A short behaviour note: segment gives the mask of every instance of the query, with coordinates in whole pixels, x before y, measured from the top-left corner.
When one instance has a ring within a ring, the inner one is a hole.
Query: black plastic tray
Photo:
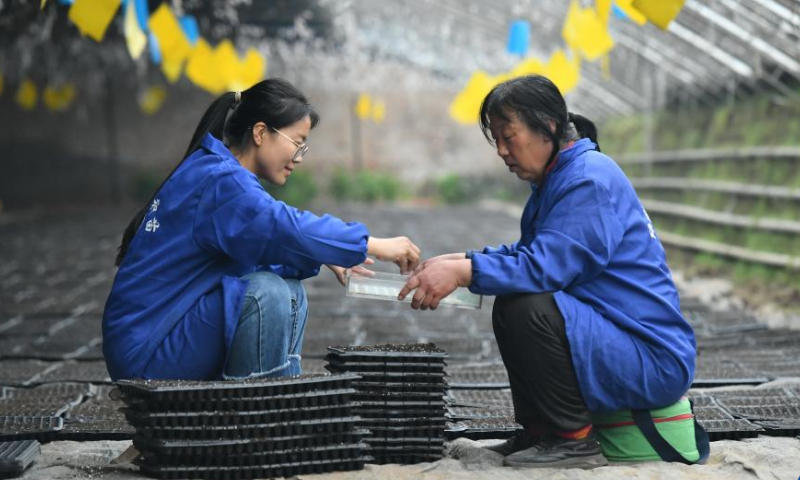
[[[22,441],[0,442],[0,478],[7,478],[19,476],[25,471],[41,453],[40,443],[35,440],[24,440]]]
[[[698,419],[698,423],[706,430],[711,441],[724,440],[736,440],[746,438],[753,438],[764,432],[764,428],[741,419],[719,420],[704,420],[702,421]]]
[[[345,417],[351,416],[353,412],[353,403],[311,407],[247,411],[209,411],[187,412],[158,412],[144,413],[129,409],[124,410],[126,417],[131,424],[139,428],[175,427],[194,426],[216,426],[253,425],[306,420]]]
[[[398,373],[426,375],[429,374],[444,374],[444,366],[432,367],[427,365],[421,366],[404,365],[384,363],[370,363],[334,362],[332,361],[325,366],[326,369],[333,372],[339,371],[344,372],[352,372],[360,374],[370,374],[374,375],[386,373]]]
[[[445,386],[445,373],[441,372],[431,372],[427,373],[413,372],[351,372],[351,374],[357,373],[361,378],[363,382],[378,383],[425,383]],[[333,373],[348,373],[336,369],[330,365],[325,366]]]
[[[352,388],[346,388],[335,390],[314,390],[292,394],[268,396],[217,398],[205,399],[149,401],[141,398],[126,398],[126,403],[136,410],[146,412],[204,411],[247,411],[292,408],[308,408],[339,405],[347,404],[357,390]]]
[[[235,381],[181,381],[123,380],[117,383],[125,396],[132,398],[144,398],[154,401],[171,401],[202,400],[236,397],[248,398],[253,397],[274,397],[319,390],[337,390],[350,388],[352,381],[359,378],[357,375],[347,373],[340,375],[303,375],[295,377],[269,378]]]
[[[32,439],[43,441],[50,441],[57,432],[63,428],[63,419],[60,417],[0,417],[0,441],[12,441]]]
[[[500,418],[513,417],[514,413],[513,407],[482,406],[480,407],[458,407],[450,406],[447,410],[447,417],[453,420],[480,420]]]
[[[434,383],[426,382],[419,383],[401,382],[379,382],[353,381],[353,387],[360,391],[382,391],[388,393],[423,393],[443,395],[448,386],[446,382],[438,382]]]
[[[67,440],[75,441],[130,440],[134,438],[135,433],[135,429],[123,419],[111,419],[99,417],[80,417],[65,421],[63,428],[51,439],[60,441]]]
[[[32,398],[14,398],[0,399],[0,413],[4,416],[57,417],[65,413],[75,401],[80,402],[80,397],[76,400],[67,398],[61,399],[57,398]]]
[[[796,418],[794,419],[775,420],[769,421],[754,421],[755,424],[764,428],[765,435],[795,437],[800,435],[800,419]]]
[[[359,389],[354,396],[354,400],[358,401],[369,400],[406,401],[444,401],[445,395],[443,391],[427,391],[419,392],[397,391],[377,390]]]
[[[142,465],[165,467],[163,466],[182,466],[186,468],[196,467],[230,467],[271,465],[293,463],[303,463],[320,460],[356,460],[362,457],[362,453],[368,446],[363,443],[318,446],[303,448],[292,446],[282,450],[264,450],[259,452],[235,453],[229,453],[225,455],[208,455],[203,453],[177,452],[167,455],[158,451],[140,450],[142,458],[138,463]]]
[[[39,398],[53,398],[53,397],[74,399],[96,394],[98,388],[94,385],[89,383],[49,383],[40,385],[34,388],[24,388],[2,387],[4,394],[0,392],[0,398]]]
[[[405,447],[407,450],[428,449],[434,449],[443,447],[444,443],[444,435],[440,431],[438,436],[402,437],[392,437],[370,436],[364,438],[364,442],[369,444],[370,448],[379,450]]]
[[[443,398],[426,400],[422,399],[408,399],[390,400],[383,398],[370,398],[366,396],[359,400],[359,412],[363,409],[382,409],[403,410],[407,409],[411,410],[422,409],[440,409],[445,410],[446,404]]]
[[[310,433],[325,434],[341,433],[353,429],[360,418],[355,416],[348,417],[268,423],[256,425],[204,426],[170,427],[140,427],[136,432],[151,439],[176,440],[204,440],[290,436],[295,435],[302,435]]]
[[[440,409],[422,408],[418,409],[404,408],[405,409],[397,408],[364,408],[362,407],[355,410],[358,415],[364,420],[377,419],[384,419],[396,417],[416,417],[420,418],[439,417],[445,418],[446,409]]]
[[[369,418],[362,418],[359,422],[359,426],[369,429],[378,428],[407,428],[411,429],[420,428],[442,428],[448,420],[442,415],[423,417],[425,416],[408,417]]]
[[[800,418],[800,406],[796,405],[774,406],[729,406],[725,400],[720,399],[719,403],[735,416],[744,418],[748,420],[788,420]]]
[[[506,389],[497,390],[479,389],[474,390],[449,390],[446,398],[449,406],[462,406],[479,407],[484,406],[513,408],[513,398],[510,390]]]
[[[369,428],[370,438],[387,439],[422,438],[443,438],[444,429],[444,425],[428,426],[404,427],[370,426],[364,428]]]
[[[444,359],[448,356],[446,351],[437,347],[432,343],[420,343],[416,344],[405,344],[401,345],[387,344],[356,346],[330,346],[327,348],[328,352],[343,358],[373,358],[377,357],[382,358],[386,357],[401,358],[406,360],[417,359],[421,359],[425,361],[436,358]]]
[[[464,420],[457,422],[449,423],[445,431],[445,438],[452,440],[456,438],[466,438],[474,440],[487,439],[503,439],[510,438],[523,428],[511,417],[468,420]]]
[[[298,435],[279,437],[248,438],[221,440],[156,440],[140,436],[134,437],[133,442],[138,448],[151,451],[164,456],[199,455],[220,455],[254,453],[273,450],[284,450],[292,448],[308,448],[328,445],[361,443],[362,438],[370,431],[357,429],[328,434],[309,433]]]
[[[356,459],[322,460],[282,464],[232,467],[180,467],[149,465],[139,465],[143,472],[154,477],[164,479],[196,479],[229,480],[287,477],[307,474],[326,473],[336,471],[349,471],[363,469],[364,462],[371,459],[367,457]]]

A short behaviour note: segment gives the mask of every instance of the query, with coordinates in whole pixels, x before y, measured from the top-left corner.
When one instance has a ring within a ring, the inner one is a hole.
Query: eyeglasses
[[[300,163],[299,159],[303,157],[307,152],[309,148],[307,144],[303,143],[298,143],[290,137],[279,130],[272,127],[268,127],[273,131],[279,134],[287,139],[295,145],[297,149],[291,161],[294,163]]]

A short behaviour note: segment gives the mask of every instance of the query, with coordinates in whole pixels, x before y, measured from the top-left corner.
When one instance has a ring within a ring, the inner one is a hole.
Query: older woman
[[[525,76],[499,84],[486,96],[480,111],[480,126],[508,169],[520,179],[531,184],[532,192],[521,219],[521,237],[513,244],[432,258],[420,265],[401,292],[401,299],[414,290],[412,308],[433,308],[458,286],[467,286],[475,293],[497,296],[492,315],[495,335],[510,379],[516,418],[525,430],[493,450],[505,455],[506,466],[589,468],[607,464],[592,428],[590,412],[609,412],[627,409],[651,409],[677,403],[693,381],[696,350],[694,332],[680,312],[678,295],[665,260],[665,252],[648,217],[629,180],[611,158],[599,152],[594,124],[583,117],[569,113],[562,95],[551,81],[541,76]]]

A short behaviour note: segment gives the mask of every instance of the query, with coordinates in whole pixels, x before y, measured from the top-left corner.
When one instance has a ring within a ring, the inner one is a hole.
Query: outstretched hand
[[[346,277],[348,270],[354,273],[365,276],[371,276],[375,273],[363,266],[366,265],[371,265],[376,262],[372,259],[367,257],[363,264],[352,267],[348,269],[346,268],[334,265],[326,264],[327,267],[333,272],[340,284],[344,286],[346,283]]]
[[[462,258],[457,260],[450,260],[434,262],[410,277],[398,295],[398,300],[403,300],[410,293],[414,291],[411,305],[413,309],[434,310],[438,307],[440,301],[461,286],[470,286],[472,277],[472,266],[470,260]]]
[[[418,266],[421,250],[411,240],[406,237],[402,237],[384,238],[370,237],[368,244],[368,253],[375,256],[378,260],[393,262],[398,266],[402,274],[410,273]]]
[[[418,265],[414,270],[413,274],[417,274],[429,266],[442,261],[455,260],[461,260],[466,258],[464,252],[460,253],[453,253],[441,255],[429,258]]]

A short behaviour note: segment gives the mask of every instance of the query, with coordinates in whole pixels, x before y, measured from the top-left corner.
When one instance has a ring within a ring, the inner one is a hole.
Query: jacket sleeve
[[[193,229],[194,238],[202,248],[225,254],[243,263],[254,265],[281,265],[298,273],[303,272],[308,273],[317,271],[322,263],[349,267],[362,263],[366,258],[369,231],[362,223],[347,223],[330,215],[318,216],[306,211],[302,211],[274,199],[261,186],[255,178],[223,166],[226,170],[212,178],[201,196]]]
[[[496,247],[487,246],[479,253],[488,254],[492,254],[509,255],[516,250],[518,242],[515,242],[509,245],[503,244]]]
[[[517,244],[515,251],[477,254],[472,257],[472,281],[470,290],[476,293],[489,295],[554,292],[592,279],[605,269],[620,242],[624,232],[607,190],[592,179],[582,179],[566,187],[547,215],[533,240],[528,244]]]

